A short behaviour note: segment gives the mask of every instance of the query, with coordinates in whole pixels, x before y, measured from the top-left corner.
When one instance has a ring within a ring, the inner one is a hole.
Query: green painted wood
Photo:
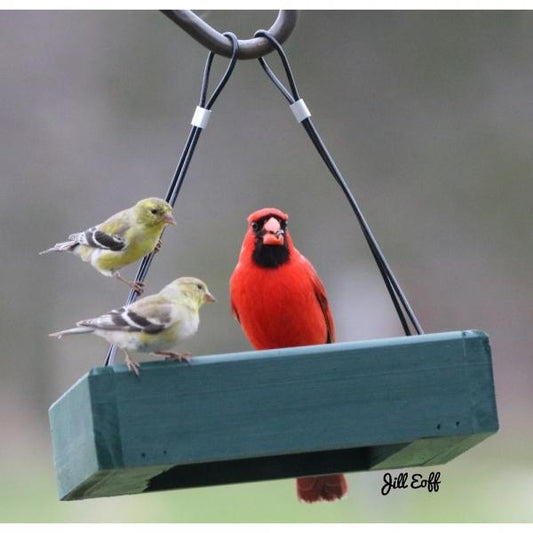
[[[191,365],[166,361],[142,363],[140,380],[123,366],[95,368],[83,377],[49,408],[59,498],[67,500],[170,489],[282,478],[343,471],[347,472],[440,464],[457,456],[498,430],[490,347],[485,332],[464,331],[275,350],[194,357]]]

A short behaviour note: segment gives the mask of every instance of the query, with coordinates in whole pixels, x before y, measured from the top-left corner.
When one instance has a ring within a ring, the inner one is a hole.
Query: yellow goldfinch
[[[140,259],[154,250],[158,251],[160,246],[160,235],[167,224],[175,225],[176,221],[172,213],[172,207],[165,201],[159,198],[146,198],[129,208],[115,214],[103,222],[84,231],[69,235],[67,241],[58,243],[46,250],[42,251],[40,255],[54,251],[62,252],[66,251],[71,252],[81,258],[84,262],[88,262],[98,271],[106,276],[113,276],[141,293],[143,289],[143,284],[134,282],[121,277],[119,269]]]
[[[76,328],[69,329],[50,334],[50,336],[60,338],[66,335],[93,333],[124,350],[126,366],[137,375],[139,375],[139,365],[131,357],[129,352],[144,353],[151,353],[173,359],[189,361],[190,354],[169,351],[176,345],[197,332],[199,325],[199,309],[206,302],[215,302],[214,298],[203,281],[192,277],[181,277],[168,284],[157,294],[144,297],[129,305],[111,311],[98,317],[79,321]]]

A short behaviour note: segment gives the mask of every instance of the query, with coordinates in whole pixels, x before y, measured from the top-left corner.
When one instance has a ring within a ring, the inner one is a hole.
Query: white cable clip
[[[302,98],[301,98],[289,106],[293,114],[298,122],[300,123],[307,118],[311,117],[311,113]]]
[[[197,106],[194,113],[193,117],[191,121],[191,125],[203,129],[207,126],[211,112],[212,111],[207,109]]]

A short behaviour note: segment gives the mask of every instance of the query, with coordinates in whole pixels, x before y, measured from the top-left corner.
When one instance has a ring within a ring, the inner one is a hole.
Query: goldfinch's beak
[[[165,222],[170,225],[176,225],[176,220],[172,213],[168,213],[170,214],[165,215],[164,219],[163,217],[164,222]]]
[[[285,232],[281,228],[279,220],[274,217],[272,217],[264,224],[263,229],[264,233],[262,238],[264,245],[283,245],[285,241]]]
[[[214,296],[208,291],[205,294],[204,298],[205,302],[216,302],[216,300]]]

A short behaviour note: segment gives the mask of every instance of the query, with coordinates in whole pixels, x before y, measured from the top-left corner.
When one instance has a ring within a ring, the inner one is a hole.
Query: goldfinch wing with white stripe
[[[126,245],[124,238],[123,238],[117,234],[109,234],[102,231],[96,227],[93,227],[81,232],[69,235],[68,239],[72,242],[76,242],[87,247],[115,251],[121,251]]]
[[[161,332],[174,324],[177,319],[176,307],[166,299],[158,295],[152,295],[144,298],[130,305],[113,310],[99,317],[80,321],[76,325],[91,327],[97,329],[112,331],[137,332],[141,332],[153,334]]]
[[[92,248],[115,251],[120,251],[126,247],[126,233],[131,227],[130,219],[131,217],[131,209],[126,209],[115,214],[103,222],[84,231],[69,235],[69,240]]]

